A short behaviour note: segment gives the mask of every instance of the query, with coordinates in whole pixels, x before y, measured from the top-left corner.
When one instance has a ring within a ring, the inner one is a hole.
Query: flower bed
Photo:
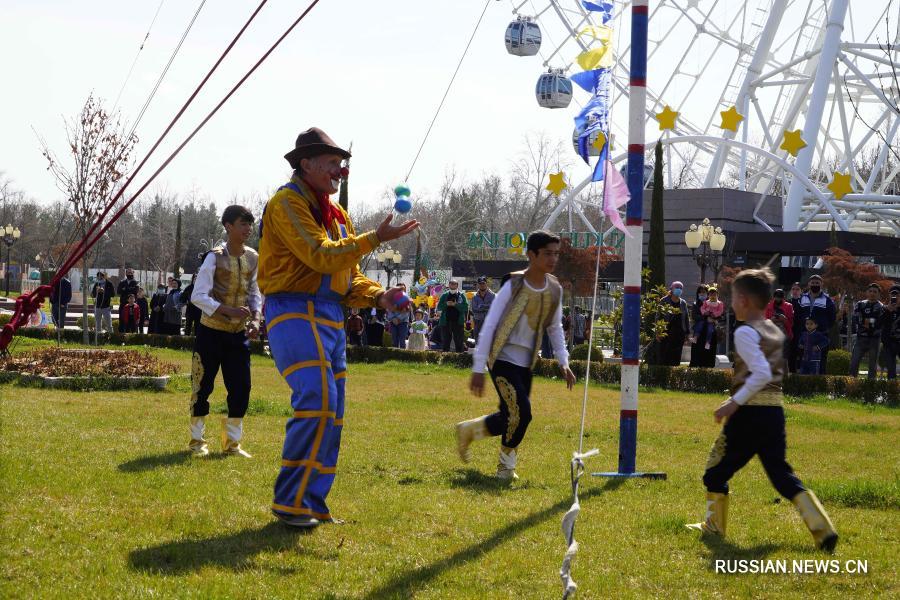
[[[175,365],[160,361],[148,353],[134,350],[74,349],[53,348],[40,349],[5,358],[0,361],[5,380],[13,380],[25,384],[38,384],[44,386],[80,390],[124,389],[138,387],[147,387],[155,389],[164,389],[171,375],[176,371]]]

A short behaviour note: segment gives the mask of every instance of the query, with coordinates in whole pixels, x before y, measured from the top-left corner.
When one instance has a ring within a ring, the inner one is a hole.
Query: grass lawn
[[[568,394],[559,380],[534,380],[534,419],[520,450],[520,481],[507,489],[493,480],[498,440],[475,443],[473,464],[462,466],[456,455],[452,424],[493,410],[495,398],[476,399],[468,395],[466,371],[410,364],[351,365],[342,452],[329,507],[347,524],[322,526],[310,534],[293,532],[275,522],[269,510],[289,405],[289,392],[269,359],[253,356],[254,387],[243,443],[254,459],[222,458],[218,452],[221,426],[217,417],[207,428],[214,454],[203,460],[187,455],[189,382],[182,376],[164,392],[74,392],[0,386],[2,509],[1,597],[10,598],[553,598],[561,596],[558,571],[565,547],[559,522],[571,503],[568,460],[577,443],[582,388]],[[788,405],[788,458],[803,481],[818,493],[842,537],[834,559],[868,561],[868,574],[716,574],[712,565],[719,558],[822,559],[790,502],[779,501],[756,460],[733,480],[728,541],[704,543],[682,525],[702,518],[705,498],[700,479],[709,448],[719,431],[710,414],[722,397],[655,390],[642,392],[637,467],[668,472],[668,481],[583,479],[577,537],[582,545],[573,569],[581,598],[706,597],[897,597],[900,520],[900,411],[821,399]],[[587,466],[596,471],[616,469],[619,390],[595,385],[590,393],[586,446],[602,450]],[[189,373],[190,353],[160,350],[153,352]],[[218,383],[212,412],[224,411],[224,391]],[[44,343],[22,339],[18,351]]]

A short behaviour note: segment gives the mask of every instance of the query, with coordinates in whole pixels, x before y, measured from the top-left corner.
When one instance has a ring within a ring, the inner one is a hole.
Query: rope
[[[154,25],[163,5],[166,0],[161,0],[152,20],[136,54],[129,70],[116,98],[111,112],[114,112],[117,106],[124,90],[131,76],[139,58],[140,54],[144,48],[145,44],[148,39],[153,26]]]
[[[134,134],[148,107],[158,90],[162,82],[195,22],[207,0],[202,0],[199,5],[177,44],[164,68],[147,98],[138,115],[129,133],[128,139]]]
[[[471,35],[447,87],[421,143],[409,169],[404,181],[408,181],[421,153],[452,86],[477,32],[491,0],[487,0]]]
[[[93,246],[111,226],[155,179],[219,110],[280,44],[320,0],[313,0],[307,8],[263,55],[254,65],[234,86],[225,96],[207,115],[200,123],[154,172],[150,177],[114,215],[109,221],[88,243],[87,248]],[[121,197],[121,190],[116,196]]]
[[[570,469],[573,494],[573,504],[563,519],[562,528],[566,539],[567,547],[560,573],[564,590],[563,595],[563,600],[567,600],[575,593],[577,586],[571,575],[571,568],[579,546],[574,537],[574,530],[575,522],[580,511],[580,506],[578,496],[578,486],[580,478],[584,471],[583,459],[592,456],[599,454],[599,449],[593,449],[584,453],[583,446],[586,417],[586,412],[591,372],[591,358],[593,346],[593,322],[585,325],[590,328],[587,337],[588,341],[587,364],[584,385],[578,447],[578,451],[573,454]],[[595,315],[597,308],[597,292],[602,249],[598,246],[596,259],[591,309],[591,315]],[[607,187],[608,179],[605,164],[604,167],[603,189],[601,196],[601,226],[607,199]],[[608,114],[608,121],[611,127],[613,120],[613,110],[614,104],[610,103]],[[608,162],[609,151],[606,158]]]
[[[36,311],[47,297],[64,273],[96,243],[111,226],[218,111],[317,4],[320,0],[313,0],[303,12],[208,114],[203,120],[150,177],[146,183],[124,204],[92,238],[88,239],[90,235],[99,225],[115,203],[123,194],[125,189],[135,176],[136,172],[132,174],[108,205],[106,209],[92,226],[90,231],[48,285],[41,286],[33,292],[19,297],[16,301],[16,308],[11,321],[0,332],[0,352],[4,351],[10,343],[16,330],[27,322],[28,316]],[[218,66],[268,0],[263,0],[256,10],[176,116],[150,151],[150,155],[155,150],[196,96]],[[149,157],[149,153],[140,164],[137,170],[144,165]]]
[[[87,243],[91,235],[100,225],[116,203],[155,151],[191,104],[210,78],[264,6],[268,0],[262,0],[259,5],[216,62],[151,148],[148,153],[131,174],[88,231],[74,251],[60,269],[61,274],[67,272],[86,252],[94,242]],[[118,213],[111,222],[118,218]],[[54,277],[54,286],[57,281]]]

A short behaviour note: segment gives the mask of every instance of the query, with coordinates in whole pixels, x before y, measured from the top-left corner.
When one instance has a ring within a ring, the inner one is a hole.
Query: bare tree
[[[91,93],[76,119],[65,120],[67,143],[65,162],[41,139],[42,151],[58,188],[63,192],[70,203],[78,236],[83,238],[98,220],[131,165],[131,153],[137,141],[136,135],[126,133],[127,129],[118,114],[110,114],[104,109],[100,100]],[[88,323],[88,266],[86,260],[82,265],[83,322]],[[84,327],[84,342],[89,343],[88,327]]]
[[[512,164],[508,201],[505,207],[505,215],[508,223],[517,231],[531,231],[544,222],[554,208],[551,193],[545,189],[551,173],[562,171],[572,164],[562,159],[564,145],[559,141],[553,142],[545,132],[525,135],[525,148],[516,162]]]

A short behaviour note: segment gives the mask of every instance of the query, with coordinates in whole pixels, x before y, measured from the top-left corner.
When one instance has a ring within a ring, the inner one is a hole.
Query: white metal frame
[[[900,232],[900,212],[895,181],[900,175],[900,93],[893,78],[900,62],[900,32],[896,15],[888,14],[892,0],[874,0],[855,6],[847,0],[706,0],[666,0],[652,5],[646,118],[648,140],[660,135],[654,117],[667,103],[680,113],[675,130],[662,137],[666,146],[668,187],[677,184],[672,172],[682,166],[690,181],[682,187],[716,187],[724,183],[759,194],[754,215],[763,227],[774,228],[757,217],[759,208],[768,195],[784,196],[784,230],[827,227],[832,221],[838,228],[893,234]],[[583,27],[597,24],[592,13],[585,11],[579,0],[510,0],[513,13],[533,16],[542,28],[543,44],[540,55],[543,65],[577,71],[576,55],[591,46],[591,39],[576,36]],[[617,1],[613,22],[617,59],[613,78],[615,107],[626,101],[628,84],[628,20],[619,17],[630,10],[630,1]],[[578,196],[589,184],[589,179],[567,190],[546,225],[564,215],[587,222],[580,210]],[[850,172],[854,192],[837,201],[827,188],[834,171]],[[785,131],[801,129],[807,145],[795,159],[779,148]],[[719,112],[735,105],[744,118],[737,132],[719,129]],[[626,139],[624,110],[613,110],[612,126],[615,137]],[[709,74],[719,60],[733,61],[734,67],[725,81]],[[855,169],[864,152],[877,156],[872,172],[865,177]],[[670,55],[676,63],[672,69],[653,68]],[[892,39],[886,39],[884,17],[890,17]],[[719,97],[714,106],[705,99]],[[535,72],[543,70],[536,59]]]

